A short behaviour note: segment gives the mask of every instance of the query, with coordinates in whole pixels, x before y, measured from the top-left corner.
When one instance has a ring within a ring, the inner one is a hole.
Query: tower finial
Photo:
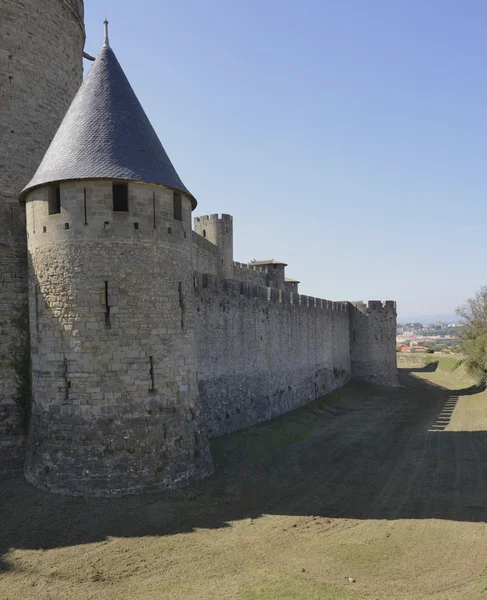
[[[109,47],[108,27],[108,22],[107,18],[105,18],[104,25],[105,32],[104,45],[105,47]]]

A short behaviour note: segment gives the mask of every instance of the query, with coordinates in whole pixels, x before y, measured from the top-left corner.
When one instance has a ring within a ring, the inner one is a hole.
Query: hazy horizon
[[[398,324],[410,323],[412,322],[429,323],[433,323],[436,321],[440,321],[448,323],[453,323],[460,322],[463,320],[455,314],[437,314],[415,315],[398,315],[397,320]]]

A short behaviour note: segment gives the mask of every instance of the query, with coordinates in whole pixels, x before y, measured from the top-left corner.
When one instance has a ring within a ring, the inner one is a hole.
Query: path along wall
[[[345,384],[351,377],[349,338],[349,307],[347,302],[332,302],[288,293],[243,282],[216,279],[210,275],[195,274],[196,317],[195,332],[198,362],[199,387],[203,414],[211,438],[238,430],[292,410]]]

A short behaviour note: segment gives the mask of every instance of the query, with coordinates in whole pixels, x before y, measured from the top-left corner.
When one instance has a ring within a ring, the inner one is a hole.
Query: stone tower
[[[29,289],[34,401],[27,452],[26,476],[31,483],[59,493],[109,495],[161,489],[208,475],[213,468],[200,411],[195,361],[193,272],[191,253],[191,212],[197,203],[177,174],[110,47],[107,33],[105,43],[68,111],[36,173],[21,195],[26,204],[29,262]]]
[[[231,215],[226,214],[222,214],[220,219],[218,214],[213,214],[194,218],[194,230],[201,236],[207,239],[218,247],[218,262],[217,266],[218,272],[218,276],[224,279],[233,279],[233,220]]]
[[[398,386],[398,377],[395,346],[396,342],[396,303],[392,301],[369,301],[368,303],[360,302],[351,303],[349,308],[350,312],[350,348],[352,376],[358,379],[389,386]]]
[[[18,382],[11,358],[19,356],[21,342],[26,341],[27,322],[22,308],[27,296],[27,270],[24,207],[18,204],[18,195],[34,173],[82,81],[82,55],[85,37],[83,21],[83,0],[0,0],[0,58],[2,77],[0,88],[0,339],[0,472],[21,467],[23,458],[22,433],[16,413],[14,400]]]

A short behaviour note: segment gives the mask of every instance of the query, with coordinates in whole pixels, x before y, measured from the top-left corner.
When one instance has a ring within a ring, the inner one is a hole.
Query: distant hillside
[[[460,321],[459,317],[455,315],[449,314],[434,314],[432,315],[406,316],[399,315],[397,319],[398,323],[433,323],[439,321],[449,323],[455,323]]]

